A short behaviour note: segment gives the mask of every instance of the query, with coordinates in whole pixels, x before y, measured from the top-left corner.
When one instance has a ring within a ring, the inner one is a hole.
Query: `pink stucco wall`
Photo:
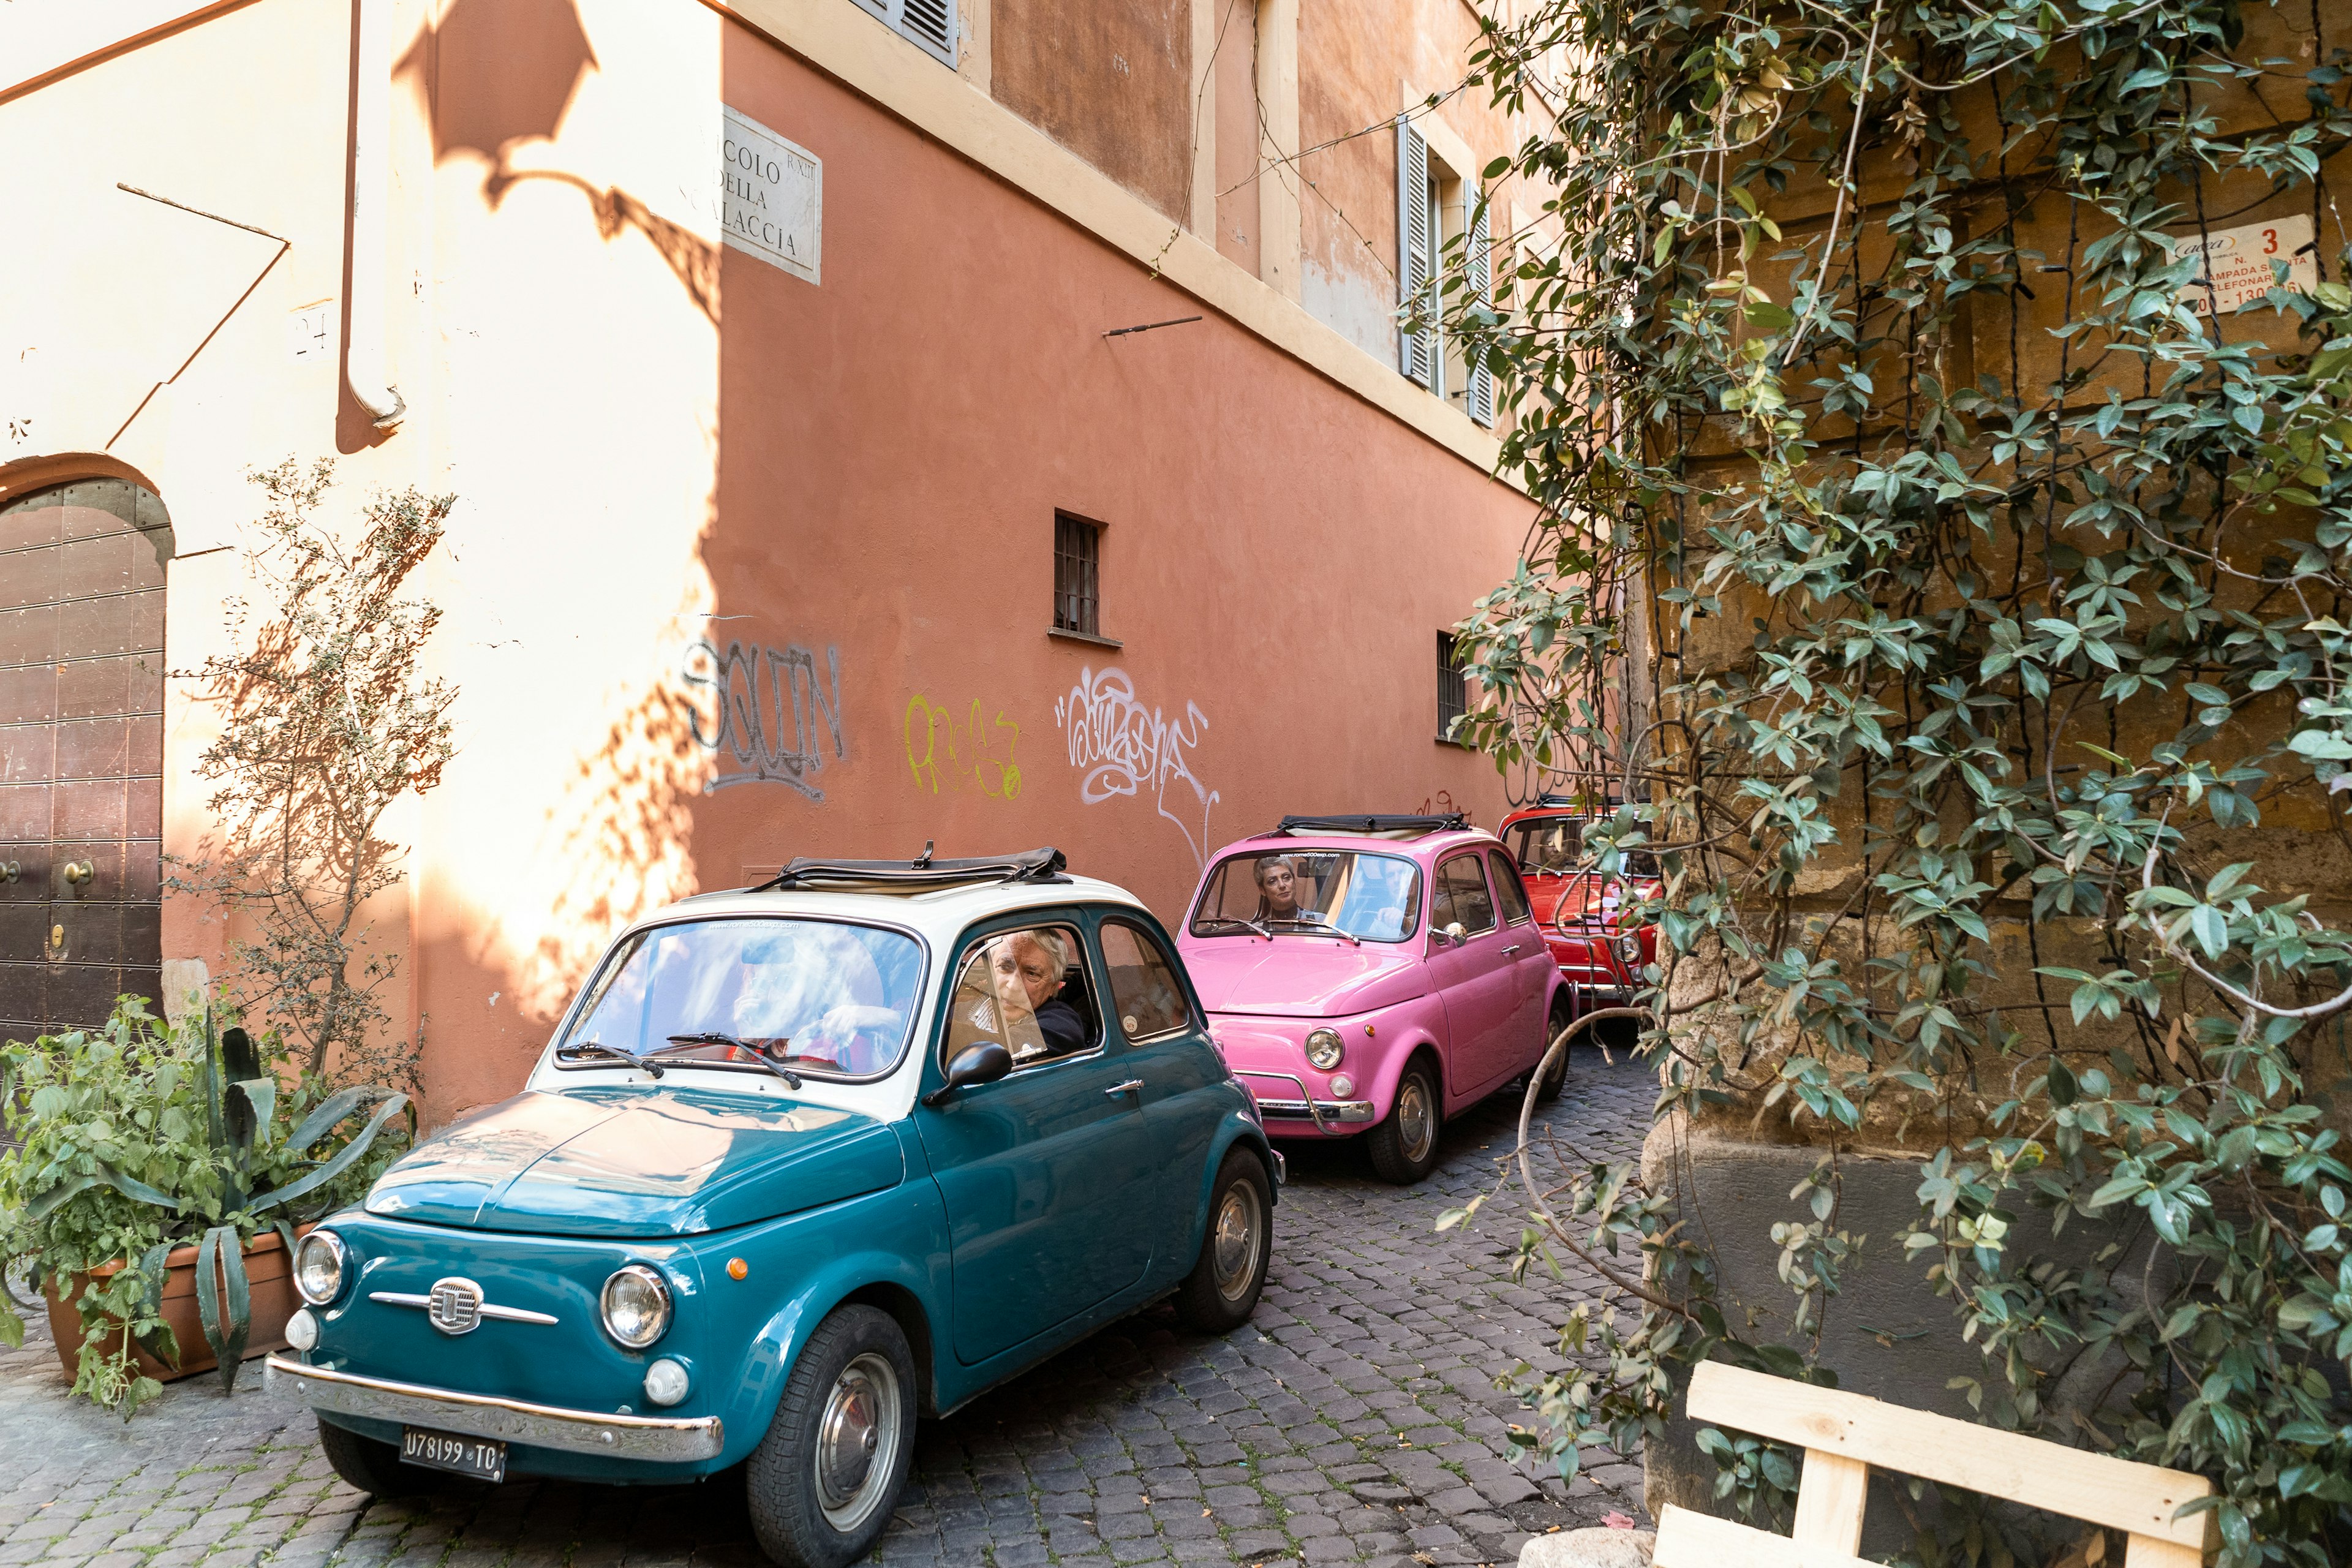
[[[446,612],[434,666],[460,687],[460,754],[442,786],[391,826],[415,847],[409,883],[378,905],[378,932],[407,959],[394,1013],[423,1032],[433,1118],[509,1093],[608,932],[646,908],[801,854],[967,854],[1053,843],[1174,918],[1207,852],[1290,811],[1456,805],[1492,824],[1506,804],[1487,762],[1435,742],[1434,636],[1509,571],[1528,505],[1470,465],[1223,318],[1108,341],[1106,329],[1195,313],[1200,303],[766,41],[686,0],[558,0],[523,40],[450,8],[404,7],[393,244],[394,376],[414,412],[389,440],[354,425],[348,398],[282,355],[283,311],[337,287],[341,160],[297,149],[269,155],[292,169],[267,193],[200,159],[148,176],[201,184],[223,210],[274,202],[299,262],[221,343],[222,387],[246,395],[231,450],[118,449],[162,494],[236,494],[222,467],[343,449],[348,491],[405,482],[462,498],[428,587]],[[205,87],[240,49],[330,71],[346,61],[348,7],[316,0],[266,0],[0,107],[0,135],[39,133],[73,166],[68,197],[100,209],[136,125],[75,147],[61,124],[101,112],[217,146],[343,136],[338,93],[289,108]],[[824,279],[817,286],[697,237],[677,214],[675,172],[707,162],[686,106],[719,98],[824,160]],[[1055,509],[1104,523],[1102,629],[1119,649],[1049,638]],[[746,779],[745,668],[801,673],[803,722],[761,737],[798,781]],[[173,666],[192,666],[238,572],[227,551],[174,563]],[[173,683],[166,834],[183,850],[201,841],[201,788],[187,772],[208,724],[201,691]],[[186,907],[167,911],[166,954],[219,957],[219,926]],[[723,727],[715,679],[733,654],[737,707]],[[68,381],[115,373],[67,363]]]

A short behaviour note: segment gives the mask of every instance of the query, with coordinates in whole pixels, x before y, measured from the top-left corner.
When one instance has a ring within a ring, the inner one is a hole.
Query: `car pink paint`
[[[1566,1017],[1570,997],[1512,858],[1496,837],[1451,818],[1286,818],[1282,829],[1227,846],[1210,860],[1177,941],[1230,1069],[1255,1094],[1268,1134],[1279,1138],[1342,1137],[1391,1127],[1402,1079],[1416,1060],[1433,1068],[1440,1121],[1532,1070]],[[1310,1035],[1336,1035],[1338,1060],[1328,1037],[1319,1044],[1326,1066],[1309,1058]],[[1433,1127],[1415,1143],[1433,1160]]]

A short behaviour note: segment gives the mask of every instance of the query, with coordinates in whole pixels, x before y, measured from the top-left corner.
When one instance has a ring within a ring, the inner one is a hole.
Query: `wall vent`
[[[856,0],[858,5],[950,68],[957,66],[958,21],[957,0]]]

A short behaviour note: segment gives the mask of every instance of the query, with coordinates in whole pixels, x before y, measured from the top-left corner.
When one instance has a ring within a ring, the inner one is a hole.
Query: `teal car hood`
[[[581,1237],[679,1237],[719,1230],[809,1209],[895,1185],[904,1177],[904,1157],[894,1131],[870,1116],[821,1106],[747,1103],[741,1096],[651,1088],[527,1093],[464,1119],[422,1142],[379,1178],[364,1206],[377,1215],[488,1230]]]

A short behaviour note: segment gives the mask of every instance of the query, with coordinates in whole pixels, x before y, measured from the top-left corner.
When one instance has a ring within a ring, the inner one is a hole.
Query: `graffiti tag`
[[[1187,701],[1181,719],[1167,718],[1158,706],[1147,710],[1137,697],[1130,676],[1116,666],[1097,673],[1083,668],[1080,681],[1055,703],[1055,720],[1067,737],[1070,763],[1081,772],[1080,795],[1086,804],[1097,805],[1119,796],[1150,797],[1160,816],[1180,827],[1199,865],[1204,864],[1209,816],[1221,795],[1205,787],[1192,770],[1190,756],[1209,723],[1196,704]],[[1200,831],[1196,837],[1191,823],[1197,808]],[[1182,785],[1171,801],[1171,784]]]
[[[697,639],[685,651],[680,675],[689,687],[711,689],[716,706],[715,728],[706,730],[706,703],[698,697],[689,705],[689,722],[695,742],[709,752],[731,755],[736,770],[719,773],[703,785],[706,793],[738,784],[782,783],[821,804],[824,794],[811,780],[825,765],[824,744],[829,740],[833,759],[845,759],[837,648],[825,648],[822,676],[816,654],[795,645],[781,648],[730,640],[723,653],[709,639]]]
[[[919,692],[907,704],[903,724],[906,758],[917,787],[939,794],[943,775],[951,790],[959,793],[969,784],[992,798],[1010,801],[1018,795],[1022,774],[1015,755],[1021,727],[1000,709],[990,721],[980,700],[971,700],[968,718],[960,721],[947,706],[933,703]],[[945,737],[946,761],[940,760],[941,737]]]

